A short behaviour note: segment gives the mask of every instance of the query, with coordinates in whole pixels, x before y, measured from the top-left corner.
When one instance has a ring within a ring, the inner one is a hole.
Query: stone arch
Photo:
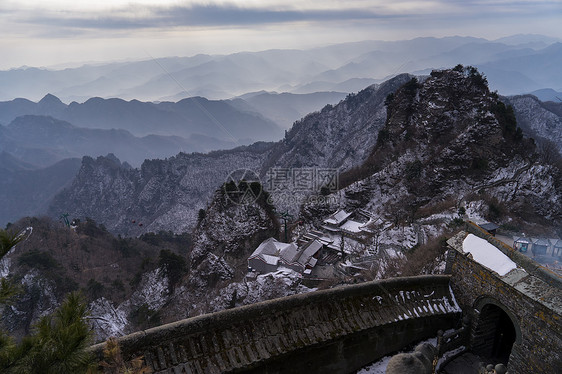
[[[482,357],[492,358],[500,362],[507,364],[514,345],[521,343],[521,329],[517,318],[512,311],[496,299],[488,296],[481,296],[475,302],[473,307],[477,314],[472,327],[472,351]]]

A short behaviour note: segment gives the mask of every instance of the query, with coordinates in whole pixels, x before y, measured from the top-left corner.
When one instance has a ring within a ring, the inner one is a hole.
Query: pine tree
[[[15,342],[13,338],[4,332],[0,330],[0,373],[58,374],[94,372],[93,357],[85,350],[92,342],[92,335],[91,330],[86,320],[88,316],[86,306],[81,296],[76,293],[71,293],[53,314],[41,318],[34,327],[32,335],[26,336],[19,342]],[[24,240],[25,236],[21,233],[16,235],[0,229],[0,259],[6,255],[16,244]],[[13,295],[17,292],[17,288],[5,279],[3,277],[0,281],[0,304],[6,304]]]
[[[19,234],[11,233],[5,230],[0,229],[0,260],[16,245],[25,239],[25,232],[20,232]],[[14,285],[4,278],[0,278],[0,305],[4,305],[17,293],[19,289]]]

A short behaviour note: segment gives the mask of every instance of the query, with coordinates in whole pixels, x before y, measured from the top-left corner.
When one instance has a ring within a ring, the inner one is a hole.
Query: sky
[[[442,37],[455,35],[481,37],[491,40],[515,34],[539,34],[562,38],[562,0],[307,0],[156,0],[0,0],[0,70],[23,66],[50,67],[74,66],[86,62],[134,60],[168,56],[191,56],[199,53],[224,54],[242,51],[257,51],[276,48],[308,48],[343,42],[367,40],[401,40],[424,36]]]

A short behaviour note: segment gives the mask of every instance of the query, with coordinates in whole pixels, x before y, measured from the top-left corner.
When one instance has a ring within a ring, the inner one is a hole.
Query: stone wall
[[[459,324],[461,312],[452,294],[448,276],[420,276],[371,282],[287,297],[192,318],[122,337],[119,341],[125,359],[143,355],[148,366],[158,373],[350,373],[388,354],[404,348],[415,342],[435,335],[439,329],[449,329]],[[101,355],[102,345],[91,347],[97,355]]]
[[[453,290],[462,309],[470,315],[472,323],[470,348],[477,350],[485,348],[489,343],[480,324],[487,323],[481,317],[481,312],[486,305],[492,304],[502,309],[509,317],[515,329],[515,338],[508,364],[509,373],[553,373],[560,372],[562,365],[562,321],[559,307],[562,300],[562,289],[557,285],[559,280],[552,274],[524,261],[522,267],[517,255],[506,253],[521,267],[510,272],[503,277],[478,263],[462,252],[462,242],[468,233],[462,232],[448,241],[453,248],[449,253],[448,267],[452,276],[451,282]],[[480,236],[495,244],[485,233],[469,226],[471,232]],[[504,253],[510,249],[503,248]]]

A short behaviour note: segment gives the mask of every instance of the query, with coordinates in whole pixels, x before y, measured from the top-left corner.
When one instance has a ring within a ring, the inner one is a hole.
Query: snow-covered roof
[[[339,231],[339,227],[333,227],[329,225],[324,225],[326,226],[322,226],[323,229],[331,233],[338,233]]]
[[[468,234],[468,236],[464,239],[462,248],[465,253],[470,253],[475,261],[495,272],[502,276],[506,275],[510,271],[517,268],[517,265],[506,255],[493,245],[486,240],[480,238],[472,234]]]
[[[371,217],[367,223],[366,223],[362,226],[362,230],[369,230],[375,228],[379,228],[383,226],[384,222],[381,218],[378,217],[376,218]]]
[[[284,249],[280,254],[280,259],[287,264],[300,264],[303,268],[307,265],[313,267],[316,263],[316,258],[312,262],[313,256],[324,246],[320,242],[316,240],[312,240],[299,248],[288,248]]]
[[[279,260],[279,257],[271,255],[264,254],[260,254],[262,255],[258,257],[261,257],[267,264],[272,265],[277,265]]]
[[[374,233],[384,231],[393,225],[389,222],[386,222],[379,217],[374,217],[376,218],[371,218],[368,222],[364,224],[361,228],[362,231],[366,231]]]
[[[268,238],[259,245],[250,256],[249,259],[254,258],[260,258],[269,264],[277,265],[277,259],[274,263],[272,257],[278,259],[283,251],[288,252],[294,251],[295,253],[298,249],[294,243],[286,243],[280,242],[273,238]]]
[[[250,256],[250,258],[256,257],[257,256],[261,254],[275,255],[277,250],[277,248],[274,242],[278,242],[273,238],[268,238],[259,245],[253,252]]]
[[[326,245],[330,243],[333,243],[334,239],[321,232],[317,231],[310,231],[303,235],[303,238],[308,239],[307,241],[315,239]]]
[[[554,247],[558,248],[562,248],[562,239],[556,239],[558,240],[554,239],[556,240],[553,244]]]
[[[520,237],[518,238],[514,238],[514,241],[515,243],[530,244],[531,242],[528,238],[524,237]]]
[[[317,261],[313,256],[322,248],[323,244],[319,241],[315,239],[308,242],[300,248],[294,243],[286,243],[280,242],[273,238],[269,238],[260,244],[248,259],[260,259],[270,265],[279,265],[283,263],[287,265],[300,265],[303,269],[307,266],[314,267]]]
[[[303,247],[303,250],[297,261],[302,264],[304,265],[308,264],[313,267],[316,263],[316,259],[313,259],[313,256],[321,249],[323,245],[319,241],[315,240],[314,240]]]
[[[288,246],[282,249],[279,254],[279,257],[283,260],[288,263],[292,263],[295,262],[298,257],[299,248],[295,245],[291,245],[293,246]]]
[[[341,229],[350,232],[354,233],[358,233],[362,231],[361,229],[364,224],[365,223],[358,222],[351,220],[347,220],[341,227]]]
[[[534,245],[547,246],[549,245],[548,241],[546,239],[538,238],[533,238],[533,243]]]
[[[326,236],[323,236],[315,239],[317,240],[325,245],[330,244],[334,242],[334,239],[330,237]]]
[[[339,225],[347,219],[352,213],[349,213],[342,209],[341,209],[330,215],[326,220],[325,218],[324,223],[336,225]]]

